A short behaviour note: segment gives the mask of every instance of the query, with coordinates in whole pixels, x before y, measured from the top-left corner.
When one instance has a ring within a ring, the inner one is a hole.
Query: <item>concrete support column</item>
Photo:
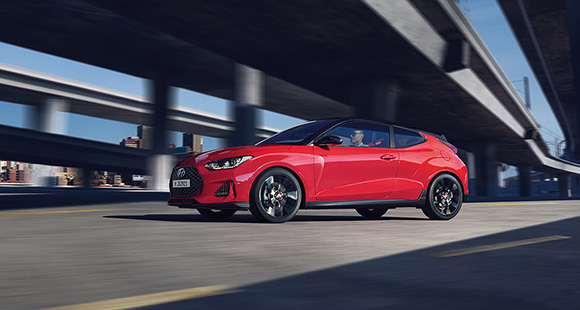
[[[160,75],[156,80],[151,81],[150,88],[151,95],[150,96],[153,100],[154,107],[153,119],[152,137],[153,141],[152,149],[155,154],[167,154],[167,140],[168,122],[167,118],[168,112],[168,108],[172,100],[172,90],[167,81],[166,76]]]
[[[84,168],[82,169],[83,173],[83,187],[85,188],[89,188],[91,187],[92,175],[92,169],[88,168]]]
[[[350,87],[349,92],[349,103],[355,108],[356,114],[359,117],[368,118],[392,122],[395,122],[397,118],[397,106],[400,95],[400,88],[398,83],[390,81],[370,81],[368,82],[358,82]]]
[[[55,98],[47,98],[42,102],[35,106],[32,106],[28,116],[28,126],[29,128],[43,132],[57,134],[66,134],[66,125],[67,121],[65,112],[68,111],[69,104],[66,100]]]
[[[260,71],[241,64],[234,64],[233,84],[233,113],[235,120],[236,127],[234,132],[230,136],[228,140],[228,145],[232,146],[251,145],[259,141],[256,136],[257,116],[257,108],[263,106],[264,96],[264,82],[263,73]]]
[[[160,74],[150,85],[151,98],[153,99],[154,108],[153,119],[153,137],[152,155],[148,161],[148,173],[152,178],[152,189],[156,190],[165,191],[169,190],[169,181],[171,170],[174,164],[173,156],[167,154],[167,133],[168,129],[167,112],[172,100],[172,90],[168,82],[167,78],[164,74]]]
[[[561,173],[563,174],[558,174],[559,192],[559,196],[562,197],[571,197],[570,179],[570,175],[569,174]]]
[[[530,165],[522,165],[517,167],[518,171],[519,179],[519,188],[520,196],[525,197],[531,197],[532,195],[532,180],[531,176],[532,166]]]
[[[458,151],[458,155],[465,164],[468,170],[468,186],[470,197],[477,197],[477,192],[476,188],[477,180],[476,166],[475,157],[474,153],[468,152],[464,150],[460,149]]]
[[[497,145],[490,142],[478,144],[474,149],[476,150],[475,155],[477,181],[476,188],[477,196],[484,196],[493,197],[498,195],[498,167],[499,163],[496,158]]]
[[[29,128],[43,132],[55,134],[66,134],[67,121],[65,112],[68,112],[69,103],[65,100],[57,98],[46,98],[44,101],[33,107],[29,110],[28,121],[28,126]],[[31,167],[31,179],[34,186],[53,186],[57,185],[54,167],[45,165],[33,164]]]

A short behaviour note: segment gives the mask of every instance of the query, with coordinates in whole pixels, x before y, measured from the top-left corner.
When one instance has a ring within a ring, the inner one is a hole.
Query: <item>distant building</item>
[[[0,182],[7,183],[31,183],[30,172],[30,168],[29,164],[25,163],[18,162],[12,161],[0,161]]]
[[[145,148],[144,147],[144,145],[143,140],[138,137],[133,136],[123,139],[120,145],[127,147],[141,149]]]
[[[138,138],[141,139],[141,148],[146,149],[153,149],[153,127],[149,126],[141,125],[137,127],[138,131]]]
[[[80,169],[76,168],[63,167],[61,168],[57,168],[56,176],[57,178],[57,185],[61,186],[65,186],[82,185],[83,181],[81,177],[82,175]]]
[[[203,143],[203,139],[200,135],[188,133],[184,133],[183,136],[183,145],[184,147],[188,147],[194,152],[202,152]]]

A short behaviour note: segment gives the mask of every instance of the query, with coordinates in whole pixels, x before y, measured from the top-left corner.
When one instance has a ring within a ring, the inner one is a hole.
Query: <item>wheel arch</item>
[[[447,170],[443,170],[438,172],[431,177],[425,189],[427,192],[428,195],[429,193],[429,189],[431,186],[434,180],[439,176],[443,174],[448,174],[450,175],[457,180],[459,184],[460,184],[463,195],[465,192],[464,185],[460,177],[459,179],[458,175],[451,171]]]
[[[255,190],[256,185],[256,181],[260,179],[262,175],[273,169],[277,169],[277,168],[285,170],[292,174],[298,181],[300,183],[301,189],[302,198],[301,205],[301,209],[305,206],[306,200],[306,188],[303,181],[299,175],[296,172],[289,168],[285,166],[279,165],[273,165],[275,166],[270,166],[264,169],[259,173],[257,174],[252,183],[250,190],[250,196],[252,196]]]

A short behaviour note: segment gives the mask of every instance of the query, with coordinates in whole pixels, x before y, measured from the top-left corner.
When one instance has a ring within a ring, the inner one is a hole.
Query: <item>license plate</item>
[[[190,187],[190,180],[188,179],[186,180],[173,180],[173,187],[176,188],[186,188]]]

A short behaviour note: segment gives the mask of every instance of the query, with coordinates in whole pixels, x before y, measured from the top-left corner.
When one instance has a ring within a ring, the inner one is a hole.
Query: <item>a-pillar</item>
[[[264,80],[262,72],[244,65],[235,63],[233,70],[233,113],[235,121],[235,128],[228,140],[228,146],[238,146],[255,144],[259,140],[256,136],[257,114],[257,108],[263,106],[264,96]]]
[[[498,195],[498,167],[499,163],[496,158],[497,145],[493,143],[490,142],[486,143],[480,143],[474,147],[475,151],[476,175],[477,175],[476,190],[477,196],[482,196],[493,197]]]
[[[155,190],[164,191],[169,190],[169,180],[172,168],[174,164],[174,156],[167,154],[167,137],[168,123],[167,119],[168,109],[171,103],[172,97],[172,89],[170,86],[166,75],[160,74],[149,85],[150,96],[153,100],[153,136],[152,154],[148,161],[148,174],[152,177],[151,184],[151,188]]]
[[[352,84],[349,90],[349,104],[355,108],[355,112],[358,117],[374,119],[392,122],[396,122],[398,100],[400,96],[400,88],[398,83],[392,81],[375,80],[371,81],[363,81]]]
[[[565,173],[561,173],[563,174],[558,174],[559,192],[559,196],[562,197],[571,197],[570,179],[570,175]]]
[[[36,105],[31,107],[28,116],[28,127],[32,129],[47,133],[58,134],[66,134],[66,113],[68,110],[69,103],[65,100],[57,98],[48,98]],[[34,185],[39,186],[52,186],[57,185],[54,167],[40,164],[32,164],[31,178]]]
[[[517,167],[518,171],[519,183],[519,188],[520,196],[525,197],[531,197],[532,195],[532,180],[531,176],[532,166],[530,165],[521,165]]]

